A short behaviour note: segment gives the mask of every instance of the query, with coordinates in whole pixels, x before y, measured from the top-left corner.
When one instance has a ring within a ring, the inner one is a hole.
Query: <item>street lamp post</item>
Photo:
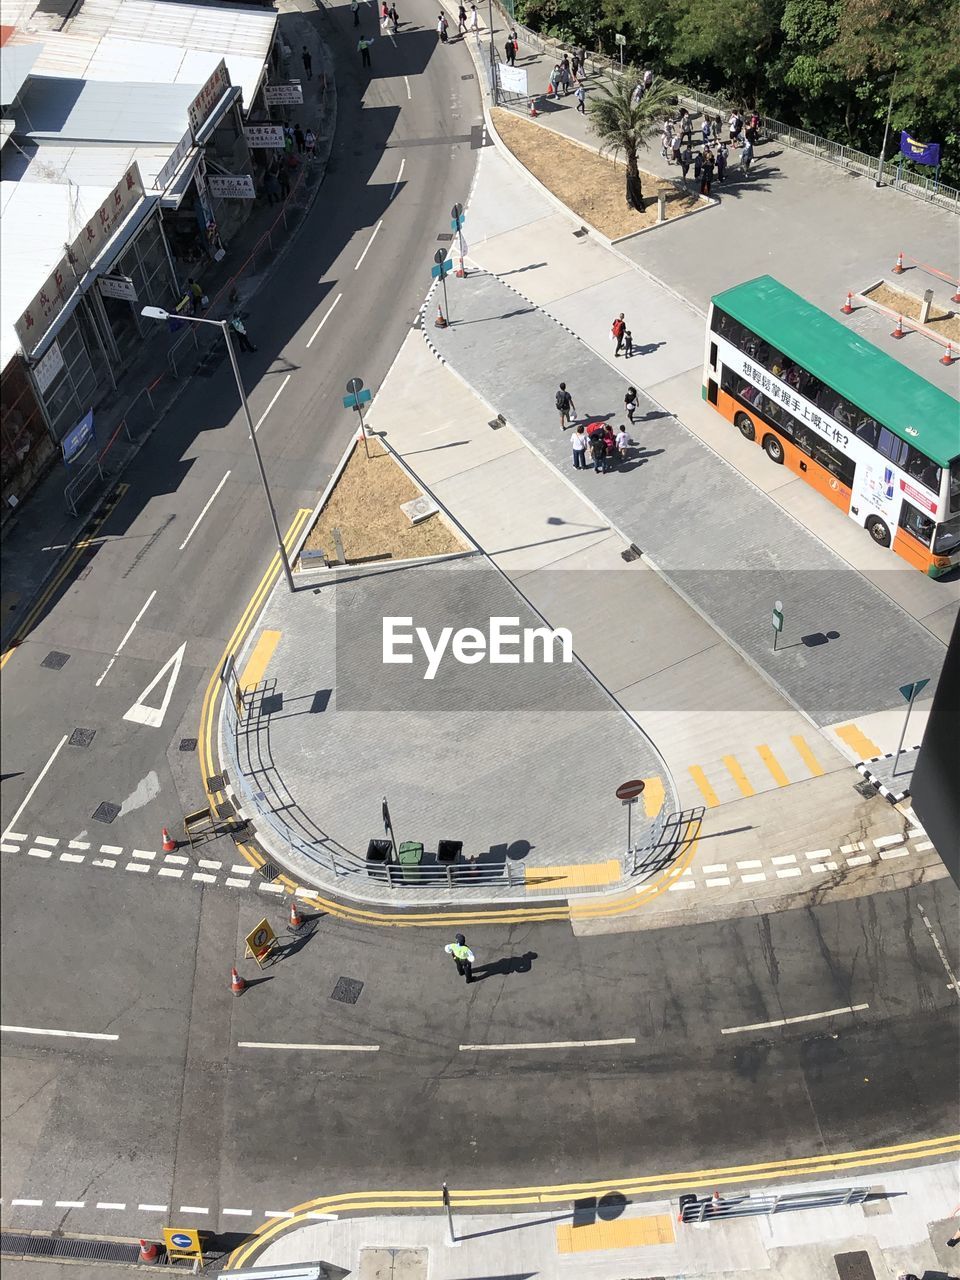
[[[494,39],[493,0],[488,0],[488,17],[490,48],[490,65],[491,87],[494,99],[494,105],[499,105],[499,92]]]
[[[288,557],[281,533],[253,423],[231,337],[229,322],[224,320],[220,321],[205,318],[179,315],[175,317],[161,307],[145,306],[140,313],[146,318],[165,321],[173,318],[194,323],[209,324],[219,328],[224,338],[246,422],[276,539],[279,555],[289,590],[291,594],[295,589]]]

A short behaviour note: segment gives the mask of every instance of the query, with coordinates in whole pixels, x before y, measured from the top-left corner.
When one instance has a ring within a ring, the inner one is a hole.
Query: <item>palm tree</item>
[[[673,117],[677,90],[668,82],[659,79],[636,102],[634,94],[641,77],[636,70],[628,70],[623,76],[616,76],[590,99],[588,108],[593,131],[600,138],[601,150],[624,155],[626,162],[626,204],[642,212],[644,205],[637,151],[647,144],[648,139],[662,128],[664,120]]]

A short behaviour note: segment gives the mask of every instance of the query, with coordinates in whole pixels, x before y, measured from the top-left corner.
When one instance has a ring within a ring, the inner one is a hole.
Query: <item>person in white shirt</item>
[[[616,444],[619,455],[621,461],[625,459],[629,447],[634,443],[625,427],[622,424],[616,437]]]

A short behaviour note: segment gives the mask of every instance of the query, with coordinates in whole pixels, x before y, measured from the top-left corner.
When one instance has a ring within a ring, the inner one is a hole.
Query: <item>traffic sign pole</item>
[[[907,699],[907,710],[896,753],[892,776],[896,776],[911,712],[915,701],[918,695],[929,682],[929,679],[923,679],[900,687],[901,695]]]
[[[784,622],[783,605],[782,601],[776,600],[772,615],[772,625],[774,630],[773,651],[777,652],[777,643],[779,635],[783,629]]]
[[[635,779],[621,784],[616,791],[616,796],[627,808],[627,856],[629,857],[632,851],[632,809],[637,799],[643,792],[645,788],[645,781],[641,779]]]

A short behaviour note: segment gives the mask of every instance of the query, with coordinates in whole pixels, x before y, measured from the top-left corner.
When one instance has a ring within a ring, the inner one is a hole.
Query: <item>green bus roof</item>
[[[960,454],[960,402],[768,275],[761,276],[713,296],[713,303],[865,412],[943,467]]]

